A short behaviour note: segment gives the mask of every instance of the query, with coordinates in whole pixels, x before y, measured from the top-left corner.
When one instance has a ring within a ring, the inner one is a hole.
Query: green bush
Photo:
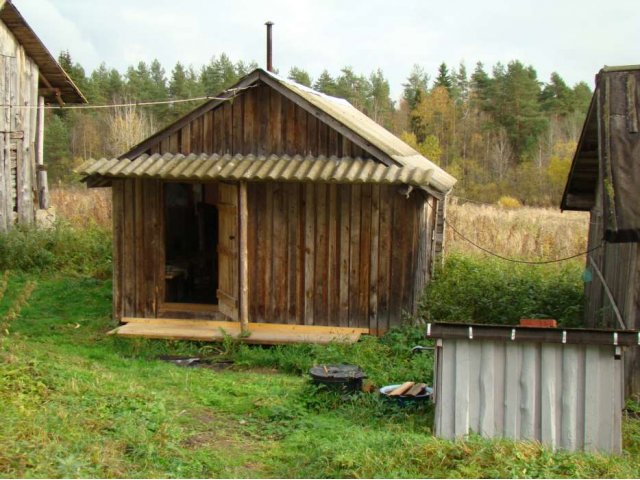
[[[444,267],[437,271],[432,282],[428,286],[420,306],[420,314],[431,321],[466,322],[500,324],[517,324],[520,318],[554,318],[563,326],[577,326],[580,322],[584,302],[581,275],[583,267],[576,261],[558,265],[537,265],[516,264],[493,258],[467,256],[455,254],[447,258]]]
[[[56,272],[88,274],[101,278],[110,277],[111,269],[111,232],[107,229],[95,225],[89,224],[82,228],[77,228],[59,220],[51,229],[43,229],[29,226],[19,225],[7,233],[0,235],[0,270],[14,270],[28,273],[49,272]]]

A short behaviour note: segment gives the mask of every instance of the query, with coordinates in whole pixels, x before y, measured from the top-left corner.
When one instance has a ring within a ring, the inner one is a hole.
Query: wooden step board
[[[149,319],[129,317],[124,317],[121,322],[125,323],[108,333],[126,337],[137,337],[163,339],[205,341],[209,342],[222,341],[227,335],[246,343],[271,345],[276,344],[306,343],[325,344],[333,342],[345,342],[352,343],[357,342],[361,335],[369,333],[369,329],[359,328],[335,327],[280,324],[256,323],[249,323],[249,332],[248,336],[242,336],[240,322],[172,319]]]

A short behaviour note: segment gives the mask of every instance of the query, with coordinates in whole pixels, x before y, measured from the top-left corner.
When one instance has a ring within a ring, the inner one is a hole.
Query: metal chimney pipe
[[[265,24],[267,27],[267,71],[273,72],[272,51],[272,27],[274,23],[268,20]]]

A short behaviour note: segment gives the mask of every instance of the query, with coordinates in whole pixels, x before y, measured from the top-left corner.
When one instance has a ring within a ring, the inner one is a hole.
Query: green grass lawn
[[[111,327],[111,282],[80,276],[40,276],[13,273],[0,287],[0,472],[3,477],[640,477],[640,420],[624,420],[625,452],[621,457],[552,452],[535,443],[488,441],[473,437],[465,442],[450,442],[434,438],[431,431],[432,413],[429,408],[399,409],[380,400],[375,393],[346,398],[314,390],[303,373],[315,362],[346,361],[361,364],[375,385],[407,379],[431,381],[432,365],[429,355],[410,356],[409,347],[420,339],[420,329],[403,329],[380,340],[369,338],[353,346],[248,347],[228,341],[221,344],[128,340],[105,336]],[[235,362],[231,369],[181,368],[155,359],[159,354],[196,354]]]

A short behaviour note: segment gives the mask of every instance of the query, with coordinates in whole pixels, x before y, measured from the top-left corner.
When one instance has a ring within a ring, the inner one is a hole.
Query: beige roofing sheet
[[[206,155],[159,154],[149,155],[144,154],[134,160],[124,159],[110,159],[90,160],[77,169],[78,173],[87,177],[130,178],[158,178],[170,180],[199,180],[204,181],[221,180],[272,181],[340,183],[404,184],[419,187],[428,187],[431,183],[433,170],[410,167],[387,166],[372,160],[332,157],[272,156],[236,155]]]
[[[285,87],[294,92],[344,125],[374,145],[392,158],[402,166],[419,168],[433,171],[431,186],[442,192],[448,192],[456,182],[456,179],[422,155],[406,143],[354,107],[346,100],[326,95],[269,72],[265,72]]]

